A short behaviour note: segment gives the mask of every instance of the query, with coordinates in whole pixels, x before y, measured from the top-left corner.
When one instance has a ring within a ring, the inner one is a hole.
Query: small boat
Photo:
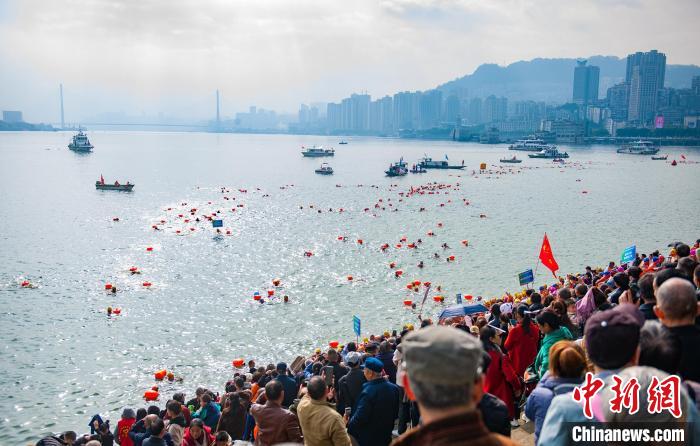
[[[91,152],[94,147],[90,142],[86,134],[79,129],[78,133],[72,137],[71,143],[69,143],[68,148],[73,151],[78,152]]]
[[[343,140],[342,140],[337,144],[342,145],[347,145],[348,143],[347,141]]]
[[[500,162],[503,163],[520,163],[523,161],[519,159],[518,159],[514,156],[511,158],[506,158],[500,159]]]
[[[447,158],[445,155],[446,160],[442,161],[436,161],[429,157],[425,156],[419,161],[419,166],[425,169],[464,169],[465,166],[463,160],[461,165],[449,165]]]
[[[414,164],[411,169],[410,172],[411,173],[417,174],[418,173],[426,173],[427,171],[427,170],[418,164]]]
[[[651,156],[651,159],[654,160],[667,160],[668,156],[669,155],[660,155],[658,156]]]
[[[545,149],[539,152],[531,154],[527,154],[529,158],[544,159],[558,159],[569,158],[568,152],[560,152],[554,147],[550,147],[552,148]]]
[[[513,144],[509,146],[509,150],[524,151],[531,151],[536,152],[553,147],[547,144],[546,144],[544,140],[532,136],[524,139],[518,140]]]
[[[561,158],[556,158],[552,160],[552,162],[557,163],[565,163],[565,160]]]
[[[659,149],[655,147],[653,143],[649,141],[642,140],[638,140],[623,146],[617,150],[617,153],[625,154],[642,155],[654,155],[659,152]]]
[[[305,157],[321,157],[334,156],[335,152],[334,149],[325,149],[322,147],[317,147],[315,146],[311,148],[306,148],[302,147],[303,150],[301,154]]]
[[[387,171],[385,171],[386,176],[392,177],[401,176],[405,176],[408,172],[407,165],[401,157],[400,161],[392,164]]]
[[[315,173],[322,175],[332,175],[333,173],[333,169],[327,164],[329,163],[322,163],[321,167],[315,170]]]
[[[109,184],[105,182],[103,177],[101,174],[100,180],[96,181],[95,185],[97,190],[109,190],[126,191],[130,191],[134,188],[134,184],[128,183],[128,180],[126,184],[120,184],[117,180],[113,184]]]

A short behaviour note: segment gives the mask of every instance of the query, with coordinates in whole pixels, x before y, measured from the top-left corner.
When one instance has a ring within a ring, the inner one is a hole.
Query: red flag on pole
[[[100,182],[100,183],[104,185],[104,179],[101,173]]]
[[[546,233],[545,233],[540,252],[539,257],[540,260],[544,266],[551,270],[556,279],[556,272],[559,268],[557,263],[553,256],[552,250]]]

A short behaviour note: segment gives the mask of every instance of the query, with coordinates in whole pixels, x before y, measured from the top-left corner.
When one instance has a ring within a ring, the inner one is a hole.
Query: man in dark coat
[[[339,413],[344,414],[345,408],[350,406],[352,414],[356,410],[358,400],[364,385],[367,381],[360,366],[362,356],[360,353],[352,351],[347,354],[345,362],[350,367],[350,371],[339,380],[337,391],[337,409]]]
[[[280,382],[283,386],[284,392],[284,399],[281,404],[284,409],[288,408],[294,401],[297,397],[298,391],[297,384],[294,378],[288,376],[287,371],[287,363],[282,362],[277,364],[276,368],[278,375],[275,379]]]
[[[356,439],[360,446],[386,446],[391,442],[394,423],[398,415],[399,403],[399,387],[387,381],[381,374],[383,367],[382,361],[370,356],[365,362],[364,375],[368,382],[364,384],[363,389],[359,397],[356,409],[348,423],[348,432]]]

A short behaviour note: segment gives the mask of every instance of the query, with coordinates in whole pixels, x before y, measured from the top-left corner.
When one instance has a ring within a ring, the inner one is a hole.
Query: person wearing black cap
[[[360,366],[362,355],[354,350],[347,353],[345,361],[350,369],[348,373],[341,377],[338,383],[337,394],[338,392],[337,409],[339,413],[344,413],[346,407],[351,407],[351,413],[355,412],[358,400],[364,385],[367,381]]]
[[[286,409],[293,403],[296,398],[298,393],[298,389],[296,381],[292,377],[288,376],[287,371],[287,364],[283,362],[277,363],[276,369],[278,376],[274,379],[280,382],[283,386],[284,390],[284,399],[282,403],[282,407]]]
[[[387,381],[381,374],[383,367],[382,361],[370,356],[365,362],[364,375],[368,382],[364,384],[362,392],[359,397],[356,410],[348,421],[348,431],[356,440],[360,446],[386,446],[391,442],[394,423],[398,415],[399,403],[399,390],[397,386]]]
[[[612,375],[627,367],[637,365],[639,357],[639,347],[640,331],[644,321],[644,317],[634,304],[619,304],[613,309],[595,313],[587,320],[584,333],[584,341],[589,361],[593,363],[596,377],[602,379],[607,387],[610,383]],[[562,446],[571,444],[570,437],[572,423],[581,423],[589,421],[584,415],[582,405],[578,402],[574,401],[570,394],[554,396],[548,410],[539,437],[538,444],[550,446]]]

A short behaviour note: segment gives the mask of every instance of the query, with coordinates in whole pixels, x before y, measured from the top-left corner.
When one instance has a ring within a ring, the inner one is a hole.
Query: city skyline
[[[222,114],[230,116],[252,105],[285,113],[296,113],[300,103],[338,101],[352,93],[366,91],[375,98],[401,91],[427,90],[472,71],[482,63],[506,64],[538,57],[587,57],[594,54],[615,54],[620,56],[655,47],[669,55],[669,64],[698,64],[700,60],[690,40],[675,37],[693,35],[697,14],[691,1],[679,0],[660,6],[648,0],[619,3],[591,0],[577,4],[576,14],[556,2],[542,1],[535,4],[513,1],[487,5],[463,1],[362,1],[353,4],[302,2],[289,6],[285,2],[196,3],[71,1],[43,3],[31,1],[0,4],[0,55],[7,63],[0,76],[2,108],[23,110],[28,120],[56,122],[58,84],[64,83],[67,121],[122,110],[132,115],[158,115],[158,111],[177,118],[210,119],[215,89],[221,90]],[[634,25],[653,18],[656,26],[653,35]],[[539,13],[543,7],[551,14],[544,25]],[[625,21],[611,19],[615,14],[627,17]]]

